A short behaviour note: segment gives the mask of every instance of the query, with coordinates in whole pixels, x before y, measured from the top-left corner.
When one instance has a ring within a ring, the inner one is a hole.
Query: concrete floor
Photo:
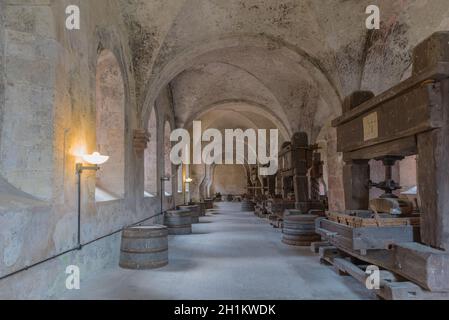
[[[374,297],[363,286],[352,278],[339,276],[330,267],[319,263],[319,258],[307,248],[292,247],[281,243],[281,231],[270,226],[266,221],[256,217],[251,213],[239,211],[240,203],[221,203],[205,217],[201,218],[201,223],[194,225],[194,235],[170,237],[169,244],[169,254],[170,264],[166,267],[157,270],[139,271],[125,270],[118,268],[83,281],[81,289],[62,298],[69,299],[207,299],[371,299]]]

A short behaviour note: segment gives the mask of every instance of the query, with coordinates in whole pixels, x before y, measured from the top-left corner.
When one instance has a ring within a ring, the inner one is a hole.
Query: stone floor
[[[169,244],[169,266],[156,270],[140,271],[124,270],[119,268],[91,277],[82,282],[81,290],[72,293],[62,298],[69,299],[222,299],[372,299],[373,297],[363,286],[350,277],[340,277],[328,266],[320,264],[317,255],[310,252],[309,248],[300,248],[288,246],[280,242],[281,230],[272,228],[266,221],[256,217],[251,213],[239,211],[240,207],[239,203],[221,203],[205,217],[201,218],[201,223],[194,225],[194,235],[170,237]]]

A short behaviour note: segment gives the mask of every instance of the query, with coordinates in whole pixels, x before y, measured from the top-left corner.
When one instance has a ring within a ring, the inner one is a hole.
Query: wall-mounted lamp
[[[189,177],[190,178],[186,178],[185,181],[185,183],[186,185],[192,183],[193,181],[193,179]],[[186,204],[186,189],[188,188],[184,187],[184,204]],[[190,202],[190,187],[189,189],[189,204]]]
[[[160,199],[161,213],[164,213],[163,204],[163,200],[165,193],[164,182],[169,181],[170,181],[170,176],[166,175],[167,176],[163,176],[160,178],[161,182],[161,190]]]
[[[96,170],[94,171],[100,170],[98,166],[105,163],[109,160],[109,156],[102,155],[97,152],[95,152],[89,155],[82,155],[82,160],[93,166],[85,166],[81,163],[77,163],[76,166],[76,170],[78,174],[85,170]]]
[[[95,152],[90,155],[82,155],[81,157],[84,162],[90,164],[90,166],[86,166],[81,163],[76,163],[76,173],[78,177],[78,229],[77,246],[79,250],[82,248],[81,241],[81,173],[86,170],[97,171],[99,170],[99,166],[105,163],[109,160],[109,156],[102,155],[97,152]]]

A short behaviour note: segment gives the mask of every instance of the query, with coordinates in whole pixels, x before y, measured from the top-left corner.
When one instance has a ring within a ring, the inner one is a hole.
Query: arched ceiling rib
[[[271,41],[265,37],[251,37],[243,39],[222,39],[212,43],[210,42],[201,47],[195,47],[168,63],[162,72],[157,74],[149,86],[146,105],[150,105],[153,94],[185,70],[193,67],[199,63],[210,63],[216,61],[224,62],[237,66],[253,75],[257,75],[257,79],[264,79],[264,85],[269,88],[277,98],[282,97],[283,108],[295,109],[303,104],[303,100],[315,95],[324,94],[324,100],[333,105],[339,113],[340,100],[335,89],[322,72],[306,58],[289,49]],[[319,85],[320,93],[316,92]],[[299,115],[296,109],[294,114]]]
[[[203,119],[205,115],[214,113],[218,111],[227,111],[232,112],[236,115],[247,119],[256,124],[253,128],[258,129],[272,129],[276,128],[279,129],[279,135],[282,140],[289,140],[293,133],[289,128],[285,127],[283,122],[269,109],[252,101],[240,100],[231,100],[227,101],[221,101],[209,106],[200,109],[201,111],[191,116],[191,121],[186,121],[186,128],[190,128],[191,122],[195,119]],[[236,128],[235,125],[231,125],[230,128]]]
[[[141,107],[148,110],[161,89],[184,72],[203,64],[221,63],[231,65],[248,73],[260,82],[259,88],[262,97],[267,88],[285,113],[275,111],[279,118],[287,119],[292,130],[304,129],[314,134],[329,118],[339,114],[341,99],[356,89],[367,89],[379,93],[399,81],[410,64],[410,52],[415,45],[435,31],[449,29],[449,8],[446,0],[419,0],[401,1],[379,0],[307,0],[302,1],[290,0],[275,1],[257,0],[128,0],[124,6],[124,16],[130,29]],[[368,31],[365,26],[365,7],[376,3],[381,9],[382,25],[379,31]],[[205,96],[198,95],[194,99],[205,101],[204,108],[211,102]],[[221,99],[244,99],[245,96],[230,95]],[[210,92],[216,92],[218,88],[210,85]],[[278,106],[272,102],[267,107]]]

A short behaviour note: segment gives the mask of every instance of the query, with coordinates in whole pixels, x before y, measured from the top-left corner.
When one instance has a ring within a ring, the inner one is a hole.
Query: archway
[[[96,80],[96,141],[97,151],[110,157],[109,161],[103,165],[97,173],[96,188],[96,201],[108,201],[123,198],[125,192],[124,187],[125,155],[125,99],[124,84],[120,67],[113,53],[108,50],[103,50],[100,54],[97,61]]]

